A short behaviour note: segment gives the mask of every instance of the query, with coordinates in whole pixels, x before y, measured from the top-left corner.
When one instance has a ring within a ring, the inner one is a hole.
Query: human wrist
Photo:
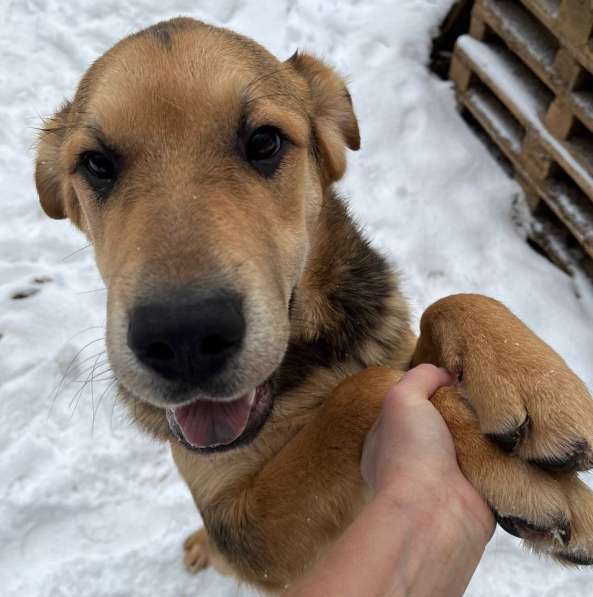
[[[409,524],[414,527],[416,533],[425,531],[443,542],[465,543],[473,549],[483,550],[493,534],[494,519],[487,505],[462,474],[458,471],[441,480],[432,480],[425,478],[402,477],[396,482],[379,488],[373,499],[381,505],[387,516],[402,515]]]
[[[428,483],[415,484],[415,493],[402,482],[397,490],[383,491],[376,494],[369,504],[367,512],[376,520],[380,520],[384,529],[392,529],[384,538],[382,551],[389,554],[391,573],[389,590],[380,591],[372,594],[396,597],[450,597],[462,595],[479,562],[489,537],[489,523],[484,524],[475,513],[467,510],[475,507],[470,493],[469,502],[461,483],[433,485],[428,492]],[[391,545],[391,551],[384,549],[387,544]]]

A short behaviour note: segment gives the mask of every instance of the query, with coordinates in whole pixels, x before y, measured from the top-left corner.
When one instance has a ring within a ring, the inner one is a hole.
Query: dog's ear
[[[62,178],[62,169],[60,165],[60,151],[65,135],[66,120],[71,107],[71,103],[67,102],[52,117],[44,120],[44,125],[40,133],[38,141],[35,174],[35,182],[42,208],[49,217],[56,219],[62,219],[69,216],[63,191]]]
[[[321,60],[310,55],[297,53],[287,60],[307,82],[309,86],[313,115],[314,134],[324,173],[329,182],[335,182],[343,176],[346,168],[346,147],[357,151],[360,147],[360,138],[357,120],[353,109],[351,97],[342,78]]]

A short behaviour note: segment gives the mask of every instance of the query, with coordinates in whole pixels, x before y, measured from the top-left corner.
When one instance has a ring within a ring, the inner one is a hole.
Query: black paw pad
[[[584,554],[577,552],[572,553],[558,553],[554,556],[560,561],[564,563],[573,565],[582,566],[586,566],[593,565],[593,556]]]
[[[531,463],[552,472],[561,472],[565,473],[589,470],[593,465],[593,455],[589,445],[586,441],[582,440],[573,444],[572,448],[566,455],[559,457],[543,458],[530,460]]]
[[[519,538],[526,539],[548,539],[553,538],[559,540],[565,547],[570,542],[571,534],[570,522],[564,520],[560,521],[551,527],[543,527],[517,517],[509,516],[501,516],[494,509],[493,511],[495,518],[500,527],[510,534]]]
[[[531,421],[528,414],[523,422],[523,423],[516,428],[508,432],[502,433],[493,433],[487,434],[487,437],[503,450],[508,453],[512,453],[526,438],[529,433],[531,425]]]

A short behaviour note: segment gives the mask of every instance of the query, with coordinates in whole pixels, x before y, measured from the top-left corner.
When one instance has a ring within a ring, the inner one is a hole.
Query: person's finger
[[[436,391],[440,387],[453,384],[455,380],[454,376],[450,372],[445,369],[436,367],[429,364],[422,364],[410,370],[404,374],[400,381],[389,389],[386,396],[386,400],[397,400],[402,398],[425,399],[429,399]]]

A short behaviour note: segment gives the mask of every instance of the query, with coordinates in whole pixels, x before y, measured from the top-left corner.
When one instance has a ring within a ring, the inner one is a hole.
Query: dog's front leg
[[[575,474],[593,466],[593,402],[586,387],[553,350],[537,337],[505,307],[497,301],[478,295],[456,295],[440,300],[429,308],[422,317],[421,330],[413,364],[426,362],[447,368],[457,374],[461,394],[473,410],[459,417],[460,409],[440,392],[433,401],[447,421],[457,444],[459,461],[465,474],[490,503],[502,528],[527,540],[534,549],[547,552],[566,562],[593,564],[593,495]],[[480,450],[474,453],[459,444],[458,437],[470,424],[474,415],[481,431],[498,450],[486,459]],[[512,471],[502,472],[501,463],[512,463]]]
[[[200,466],[204,467],[204,456],[191,453],[179,444],[172,444],[173,453],[179,469],[189,485],[199,506],[206,531],[192,536],[186,545],[186,564],[204,566],[213,552],[229,566],[237,577],[268,591],[280,591],[300,577],[351,522],[368,497],[368,491],[360,475],[360,461],[364,439],[379,413],[383,398],[389,387],[400,379],[402,373],[385,368],[371,368],[344,381],[328,396],[303,427],[280,451],[257,470],[221,487],[207,498],[199,494],[199,481],[195,481],[195,470]],[[223,462],[213,465],[212,474],[223,480],[225,471]]]

